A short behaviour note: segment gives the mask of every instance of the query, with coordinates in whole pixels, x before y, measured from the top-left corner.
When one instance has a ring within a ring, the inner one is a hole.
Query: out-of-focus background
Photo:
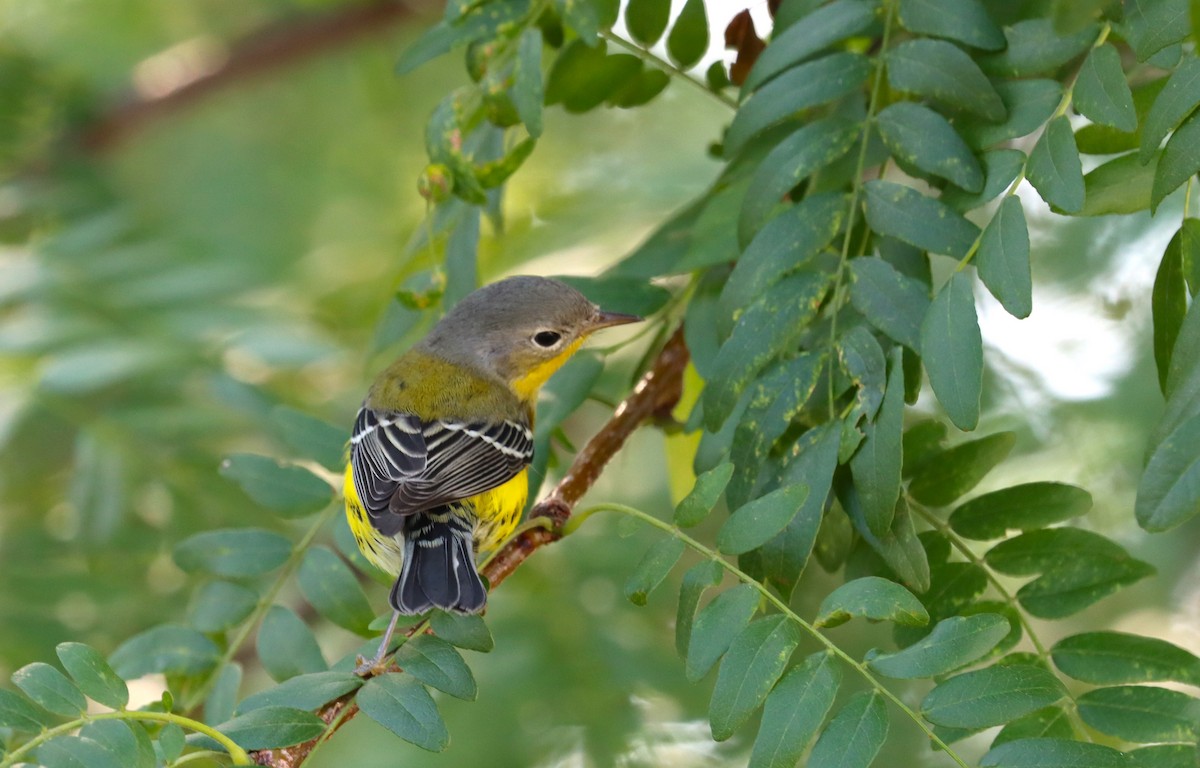
[[[170,558],[173,545],[196,531],[236,525],[291,530],[216,472],[222,456],[239,449],[287,455],[272,410],[282,403],[347,428],[371,375],[422,329],[427,317],[394,301],[397,289],[420,287],[437,256],[420,245],[425,206],[414,181],[424,164],[423,126],[436,101],[467,78],[457,53],[400,78],[392,70],[399,51],[441,13],[438,7],[322,0],[162,2],[158,0],[0,1],[0,678],[32,660],[52,660],[55,643],[79,639],[107,651],[146,626],[184,616],[192,583]],[[1150,345],[1149,285],[1171,229],[1145,218],[1068,220],[1031,217],[1036,301],[1031,319],[1016,322],[979,293],[989,369],[985,431],[1016,428],[1019,450],[980,490],[1037,478],[1070,481],[1091,490],[1097,504],[1086,523],[1121,540],[1161,573],[1071,620],[1044,625],[1047,640],[1090,626],[1128,627],[1200,650],[1200,596],[1195,592],[1197,522],[1166,538],[1137,533],[1131,510],[1145,442],[1161,408]],[[488,616],[497,649],[469,659],[480,686],[478,702],[438,699],[453,738],[448,753],[432,755],[398,741],[362,717],[348,725],[310,765],[697,766],[744,763],[744,744],[713,745],[703,718],[711,683],[688,684],[673,649],[674,600],[665,589],[641,609],[623,600],[620,587],[653,536],[597,517],[579,535],[537,554],[494,596]],[[706,156],[729,112],[697,90],[676,84],[648,107],[572,116],[551,108],[538,150],[506,188],[504,230],[485,225],[478,272],[484,282],[512,272],[592,275],[620,257],[713,180],[718,166]],[[591,494],[667,515],[672,501],[668,475],[691,461],[647,429],[623,452]],[[566,424],[567,435],[580,445],[610,411],[590,401]],[[628,385],[638,350],[610,357],[605,390],[618,399]],[[358,644],[352,634],[326,624],[318,632],[327,658],[336,660]],[[834,634],[857,650],[888,643],[888,634],[850,625]],[[826,576],[814,564],[794,602],[811,616]],[[939,764],[915,738],[897,732],[888,753]],[[367,594],[382,613],[387,588],[371,584]],[[267,680],[249,668],[243,695]],[[202,93],[188,91],[215,74],[224,78]],[[280,599],[304,608],[294,589]],[[1159,216],[1177,220],[1177,201]]]

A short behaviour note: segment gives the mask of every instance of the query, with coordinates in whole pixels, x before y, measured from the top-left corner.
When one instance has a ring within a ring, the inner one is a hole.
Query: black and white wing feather
[[[359,411],[351,441],[351,458],[355,488],[375,527],[389,536],[397,530],[404,516],[469,497],[498,486],[515,476],[533,459],[533,435],[528,426],[507,419],[492,423],[471,423],[437,420],[426,422],[411,414],[383,412],[365,406]]]

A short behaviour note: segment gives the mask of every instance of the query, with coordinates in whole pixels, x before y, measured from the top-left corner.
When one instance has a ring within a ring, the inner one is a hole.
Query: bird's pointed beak
[[[605,328],[644,321],[642,317],[635,315],[598,310],[589,324],[589,330],[594,331]]]

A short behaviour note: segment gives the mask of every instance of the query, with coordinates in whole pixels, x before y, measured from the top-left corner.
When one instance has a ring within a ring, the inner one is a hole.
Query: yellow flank
[[[512,382],[511,387],[523,403],[534,401],[541,386],[572,356],[585,340],[586,336],[582,335],[562,350],[556,357],[539,364],[527,373]]]
[[[494,549],[511,534],[518,524],[528,496],[528,473],[527,468],[502,485],[454,504],[457,512],[475,515],[477,522],[474,539],[476,554],[489,552]],[[344,492],[347,520],[359,549],[377,567],[393,576],[399,576],[402,563],[402,549],[398,539],[381,534],[371,524],[354,488],[352,468],[348,463],[344,479]]]

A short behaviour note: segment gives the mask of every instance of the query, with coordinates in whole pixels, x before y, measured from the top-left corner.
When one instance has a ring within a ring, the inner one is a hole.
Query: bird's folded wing
[[[515,476],[533,459],[533,435],[528,426],[507,419],[491,423],[469,423],[446,420],[423,421],[414,415],[392,412],[379,412],[365,405],[359,412],[351,442],[351,458],[355,488],[376,527],[388,534],[388,528],[399,527],[399,517],[472,496],[498,486]]]

